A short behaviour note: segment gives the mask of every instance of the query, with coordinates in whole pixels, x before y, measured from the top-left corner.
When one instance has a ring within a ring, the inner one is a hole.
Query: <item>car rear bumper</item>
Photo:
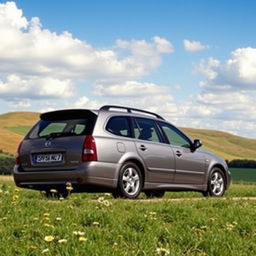
[[[14,166],[14,180],[17,186],[21,187],[25,187],[33,189],[40,189],[44,187],[49,187],[64,186],[68,181],[75,187],[90,185],[101,186],[109,188],[116,188],[117,184],[117,179],[119,164],[96,162],[83,162],[77,169],[69,170],[52,170],[49,168],[38,171],[23,171],[22,167],[17,165]]]

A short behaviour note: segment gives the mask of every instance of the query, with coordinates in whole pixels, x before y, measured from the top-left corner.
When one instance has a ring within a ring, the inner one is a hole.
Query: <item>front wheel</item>
[[[217,168],[213,168],[213,169],[210,174],[208,182],[208,191],[206,192],[209,196],[214,197],[221,197],[224,195],[226,186],[226,182],[225,177],[221,169]]]
[[[126,162],[122,167],[119,174],[118,187],[116,191],[112,193],[114,197],[120,197],[124,198],[133,199],[138,197],[141,191],[143,181],[142,176],[140,170],[137,165],[131,162]]]

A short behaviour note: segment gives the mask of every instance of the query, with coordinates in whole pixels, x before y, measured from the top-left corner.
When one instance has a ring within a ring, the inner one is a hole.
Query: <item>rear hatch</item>
[[[21,165],[21,170],[26,171],[63,170],[71,170],[76,168],[80,165],[82,161],[83,147],[86,136],[91,135],[97,118],[97,112],[89,110],[63,110],[59,111],[49,112],[40,115],[40,120],[31,130],[24,139],[21,145],[19,154]]]

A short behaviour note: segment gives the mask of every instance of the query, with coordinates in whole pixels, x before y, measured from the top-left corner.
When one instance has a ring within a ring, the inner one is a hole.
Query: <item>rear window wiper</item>
[[[46,139],[59,137],[72,136],[77,134],[73,132],[54,132],[49,134],[45,136],[42,136],[48,138]]]

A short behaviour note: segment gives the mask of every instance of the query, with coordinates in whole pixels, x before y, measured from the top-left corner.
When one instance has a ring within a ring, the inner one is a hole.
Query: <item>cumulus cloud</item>
[[[73,90],[72,84],[70,80],[59,80],[54,78],[48,77],[23,77],[13,74],[8,75],[5,81],[0,81],[0,95],[6,99],[21,98],[32,98],[32,99],[36,97],[41,98],[68,98],[74,95]]]
[[[136,81],[128,81],[118,84],[114,84],[106,86],[107,85],[96,85],[94,89],[94,94],[97,96],[102,96],[121,97],[139,97],[143,96],[161,94],[168,93],[169,89],[168,87],[163,86],[159,86],[153,83],[140,82]]]
[[[200,41],[193,41],[185,39],[183,41],[183,45],[185,50],[191,52],[195,52],[204,50],[209,48],[209,46],[207,45],[202,44]]]
[[[33,97],[36,95],[39,97],[50,96],[61,97],[72,97],[75,86],[69,81],[84,81],[88,80],[115,81],[122,81],[136,79],[145,76],[158,68],[161,63],[163,54],[170,54],[173,50],[172,44],[167,40],[157,36],[153,37],[151,41],[139,40],[133,40],[129,41],[117,40],[113,46],[108,48],[96,48],[86,42],[73,37],[71,33],[65,32],[58,34],[43,27],[38,17],[33,17],[30,21],[23,15],[22,10],[18,9],[15,2],[0,3],[0,32],[1,36],[0,53],[0,79],[7,82],[1,82],[0,94],[7,97],[12,94],[16,97],[18,93],[27,97]],[[21,88],[18,88],[17,82],[21,82]]]
[[[219,124],[221,124],[221,129],[231,131],[234,133],[239,133],[243,132],[244,135],[251,137],[255,137],[256,123],[256,107],[255,103],[256,91],[256,48],[249,47],[247,48],[240,48],[233,51],[228,59],[222,62],[218,60],[211,58],[207,61],[203,60],[196,66],[194,71],[202,74],[206,76],[206,80],[200,82],[201,91],[197,98],[196,105],[199,106],[204,106],[210,110],[207,118],[212,118],[212,121],[207,121],[212,124],[214,119]],[[252,126],[255,132],[251,133],[253,131]]]

